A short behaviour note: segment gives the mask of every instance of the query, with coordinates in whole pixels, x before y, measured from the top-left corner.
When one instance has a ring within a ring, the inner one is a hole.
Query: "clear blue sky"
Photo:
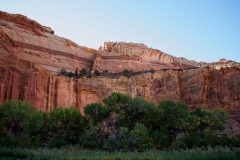
[[[80,45],[98,49],[106,41],[130,42],[143,43],[150,47],[158,49],[164,52],[175,56],[182,57],[192,60],[210,62],[216,61],[221,58],[225,58],[229,60],[240,62],[240,0],[71,0],[0,0],[0,10],[12,13],[19,13],[37,21],[46,26],[50,27],[54,30],[56,35],[70,39]]]

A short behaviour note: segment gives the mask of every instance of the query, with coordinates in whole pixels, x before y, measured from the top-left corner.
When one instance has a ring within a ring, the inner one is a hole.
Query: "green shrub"
[[[101,73],[97,70],[95,70],[94,73],[95,75],[99,76],[100,74]]]
[[[79,76],[83,76],[87,74],[86,70],[83,68],[80,72]]]
[[[91,78],[91,74],[88,74],[87,78]]]
[[[48,114],[46,121],[45,129],[47,133],[47,137],[52,139],[51,143],[49,145],[52,147],[60,147],[66,144],[73,144],[77,143],[80,137],[80,134],[83,132],[85,120],[82,116],[77,108],[73,108],[73,107],[68,108],[58,107]]]
[[[1,119],[2,133],[0,141],[1,145],[8,146],[13,144],[15,147],[18,146],[26,147],[30,144],[31,140],[30,134],[31,130],[32,123],[34,116],[38,111],[34,107],[30,106],[30,103],[26,101],[16,100],[8,100],[1,104],[0,107]],[[39,126],[35,126],[34,130],[35,129],[38,130],[41,125]],[[41,123],[37,119],[36,124],[37,122]]]
[[[66,145],[66,142],[63,140],[58,138],[54,138],[51,142],[49,146],[49,147],[56,148],[60,148],[65,145]]]
[[[104,120],[109,117],[110,113],[110,111],[107,107],[103,106],[99,103],[93,103],[89,104],[84,107],[84,111],[85,117],[89,118],[87,119],[92,119],[94,123],[95,124],[100,123]]]
[[[60,71],[60,75],[64,75],[67,76],[68,74],[68,73],[65,68],[62,68]]]
[[[148,149],[146,148],[150,149],[153,148],[153,141],[149,136],[149,132],[145,125],[136,123],[134,130],[132,130],[130,134],[133,136],[136,141],[137,148],[142,149]]]

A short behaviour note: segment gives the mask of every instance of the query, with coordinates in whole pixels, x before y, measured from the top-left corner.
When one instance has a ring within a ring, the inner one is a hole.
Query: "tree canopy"
[[[202,147],[222,145],[240,146],[240,136],[229,137],[216,135],[223,130],[226,122],[229,118],[229,114],[221,109],[208,110],[198,107],[191,111],[188,105],[181,102],[177,102],[170,100],[162,100],[157,103],[150,102],[141,97],[136,97],[132,98],[130,95],[117,92],[113,92],[103,100],[103,103],[95,103],[89,104],[84,107],[84,113],[80,113],[79,109],[72,107],[56,107],[51,112],[47,113],[38,110],[27,101],[15,100],[8,100],[0,105],[0,146],[31,147],[38,147],[42,146],[51,147],[60,147],[68,145],[78,145],[83,148],[94,149],[119,150],[126,151],[166,148],[185,148]]]

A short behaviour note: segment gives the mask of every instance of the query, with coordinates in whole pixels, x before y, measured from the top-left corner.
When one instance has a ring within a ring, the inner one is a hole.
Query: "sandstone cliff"
[[[212,63],[197,62],[175,57],[154,49],[149,48],[143,44],[125,43],[115,43],[109,42],[97,51],[89,48],[80,46],[69,40],[56,36],[53,31],[49,27],[45,27],[36,22],[21,15],[14,15],[3,12],[0,12],[0,102],[10,99],[22,99],[30,101],[31,104],[44,111],[51,111],[54,107],[61,106],[74,106],[78,108],[82,111],[84,106],[89,103],[98,102],[113,92],[121,92],[130,94],[132,96],[141,96],[151,101],[157,102],[164,99],[180,100],[187,104],[192,108],[199,106],[206,108],[222,108],[230,112],[232,118],[240,121],[240,68],[238,63],[231,61],[227,61],[223,59],[218,62]],[[125,69],[135,71],[149,70],[153,69],[159,71],[136,75],[128,78],[123,76],[116,78],[111,78],[100,76],[93,78],[83,78],[77,79],[54,75],[62,68],[73,71],[77,68],[81,69],[85,68],[88,72],[96,70],[102,71],[106,70],[113,72],[123,71]]]
[[[197,67],[198,63],[194,61],[190,61],[184,58],[180,58],[169,55],[158,50],[149,48],[145,44],[127,43],[123,42],[117,43],[109,42],[105,42],[104,47],[100,47],[97,52],[92,71],[97,70],[102,71],[107,70],[113,72],[119,72],[125,69],[135,71],[140,71],[154,69],[152,70],[157,70],[165,68],[176,68],[174,69],[183,68],[188,68]]]
[[[81,111],[86,104],[94,102],[101,102],[101,100],[113,92],[121,92],[130,94],[132,96],[141,96],[149,100],[156,102],[163,99],[167,99],[180,100],[187,104],[192,108],[199,106],[210,109],[215,108],[222,108],[232,113],[232,117],[237,120],[239,120],[240,102],[240,68],[234,67],[219,70],[206,68],[178,71],[169,70],[165,71],[158,71],[154,73],[147,73],[135,76],[129,78],[122,76],[120,78],[114,79],[103,77],[74,79],[61,76],[55,76],[43,70],[30,67],[24,71],[20,71],[16,68],[10,67],[0,67],[0,100],[1,102],[7,99],[24,99],[30,101],[31,104],[45,111],[49,111],[58,106],[74,106],[80,109]]]
[[[0,64],[9,66],[9,64],[13,58],[21,60],[29,61],[42,67],[54,73],[56,73],[62,68],[73,71],[77,68],[84,68],[90,72],[95,56],[95,50],[86,47],[82,47],[71,41],[67,39],[54,35],[54,32],[51,28],[43,26],[37,22],[26,17],[18,14],[10,14],[0,11],[0,53],[1,55],[0,60]],[[11,65],[18,65],[18,63]]]

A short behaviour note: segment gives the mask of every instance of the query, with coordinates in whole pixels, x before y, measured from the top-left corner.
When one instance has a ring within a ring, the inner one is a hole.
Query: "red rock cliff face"
[[[30,101],[32,105],[37,107],[37,108],[47,112],[52,110],[55,106],[61,106],[65,107],[74,106],[78,108],[82,111],[82,107],[89,103],[96,102],[100,102],[101,96],[98,96],[95,91],[93,91],[82,84],[80,80],[75,80],[60,76],[55,76],[52,74],[38,68],[30,68],[21,71],[16,68],[10,67],[0,67],[0,103],[8,99],[18,99]]]
[[[124,43],[105,43],[104,48],[97,51],[89,48],[79,46],[69,40],[56,36],[50,28],[45,27],[34,21],[20,15],[12,15],[4,12],[0,12],[0,102],[10,99],[16,99],[29,100],[31,104],[44,111],[51,111],[54,107],[61,106],[67,107],[74,106],[83,111],[83,107],[88,103],[99,102],[113,92],[129,93],[132,97],[141,96],[151,101],[157,102],[164,99],[180,100],[186,103],[192,108],[199,106],[206,108],[222,108],[231,112],[232,118],[240,121],[240,67],[233,62],[225,63],[225,61],[211,64],[199,63],[181,58],[177,58],[157,50],[151,49],[142,44]],[[106,70],[116,72],[126,69],[135,71],[155,69],[160,71],[153,73],[147,73],[135,76],[129,78],[123,77],[113,79],[105,77],[87,78],[76,79],[54,75],[62,68],[73,71],[77,68],[81,69],[84,68],[89,71],[96,69],[100,71]],[[200,65],[204,68],[186,69],[183,68],[195,67]],[[171,68],[165,71],[159,69],[163,68]],[[183,70],[173,71],[177,68],[182,68]]]
[[[198,63],[194,61],[190,61],[184,58],[180,58],[169,55],[158,50],[149,48],[145,44],[128,43],[122,42],[118,43],[108,42],[104,42],[104,48],[100,47],[97,52],[92,71],[97,70],[102,71],[107,70],[111,72],[120,72],[126,69],[128,70],[137,71],[151,70],[152,69],[157,70],[165,68],[186,68],[197,67]]]
[[[79,46],[75,43],[71,41],[53,34],[55,32],[51,28],[40,25],[39,23],[28,18],[24,16],[16,14],[16,15],[3,12],[0,11],[0,55],[1,53],[0,63],[4,63],[9,65],[9,62],[5,60],[14,58],[22,60],[29,61],[42,67],[54,73],[56,73],[62,68],[73,71],[77,68],[81,69],[84,68],[89,71],[91,70],[95,56],[95,50],[88,48]]]
[[[31,104],[44,111],[50,111],[57,106],[74,106],[83,111],[83,107],[87,104],[95,102],[101,102],[101,100],[113,92],[129,93],[132,97],[141,96],[151,101],[157,102],[164,99],[170,99],[183,101],[193,109],[197,106],[202,106],[209,109],[218,108],[222,108],[232,113],[231,115],[234,119],[239,120],[240,103],[240,68],[234,68],[234,67],[221,70],[211,69],[206,68],[202,69],[197,69],[178,71],[166,70],[168,71],[158,71],[153,74],[149,73],[139,75],[128,78],[123,76],[117,79],[112,79],[104,77],[75,79],[61,76],[55,76],[43,70],[32,67],[22,72],[15,68],[8,68],[4,67],[0,68],[0,101],[2,102],[7,99],[24,99],[30,101]]]

